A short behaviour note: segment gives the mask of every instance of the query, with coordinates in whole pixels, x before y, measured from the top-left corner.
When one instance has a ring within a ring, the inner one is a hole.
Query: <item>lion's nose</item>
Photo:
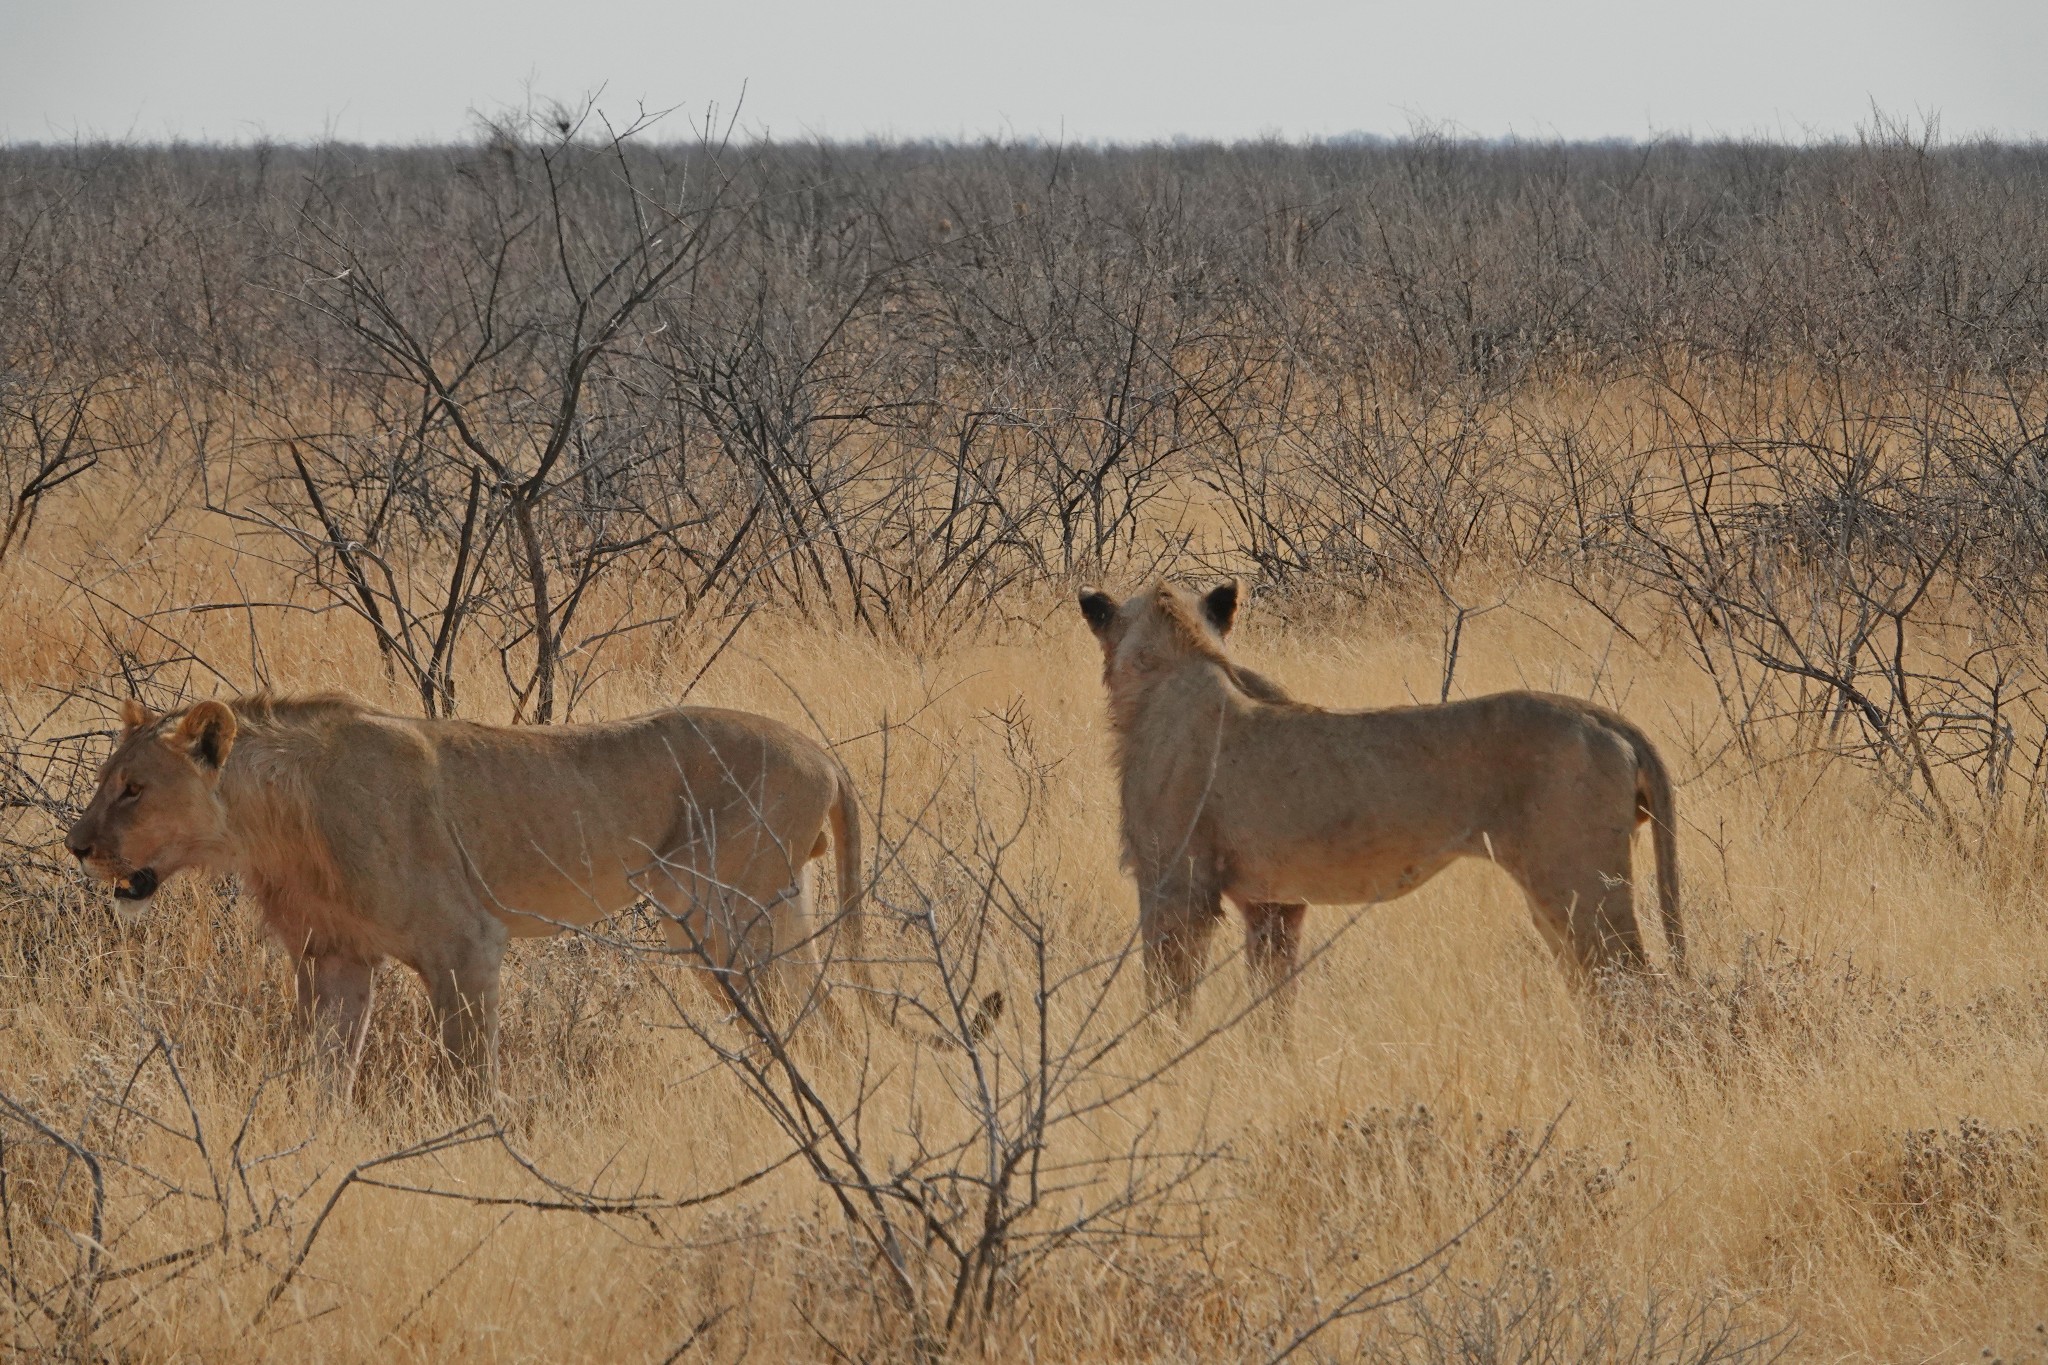
[[[78,859],[82,861],[89,857],[92,852],[92,846],[90,842],[82,841],[75,835],[68,835],[65,842],[68,850]]]

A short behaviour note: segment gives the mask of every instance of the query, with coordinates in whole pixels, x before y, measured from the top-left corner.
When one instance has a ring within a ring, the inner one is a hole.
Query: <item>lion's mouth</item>
[[[115,883],[113,894],[118,899],[132,901],[143,901],[153,896],[158,888],[159,878],[153,869],[145,867],[134,871]]]

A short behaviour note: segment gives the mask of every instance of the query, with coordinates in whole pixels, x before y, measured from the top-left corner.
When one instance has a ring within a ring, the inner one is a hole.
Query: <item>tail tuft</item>
[[[966,1036],[969,1046],[978,1045],[1001,1019],[1005,1011],[1006,1001],[1001,990],[991,990],[984,998],[967,1026]]]

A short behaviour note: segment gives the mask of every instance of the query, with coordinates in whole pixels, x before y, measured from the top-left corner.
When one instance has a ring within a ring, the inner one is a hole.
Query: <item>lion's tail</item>
[[[861,817],[849,775],[843,767],[838,767],[835,796],[829,812],[837,875],[839,936],[846,949],[848,962],[867,1010],[878,1018],[883,1016],[873,979],[865,943],[865,916],[862,905],[866,891],[861,867],[863,859]]]
[[[829,813],[838,881],[840,936],[863,1003],[870,1016],[894,1028],[904,1027],[891,1010],[885,1008],[871,972],[865,941],[865,916],[862,905],[866,890],[863,877],[861,818],[850,775],[840,766],[837,777],[837,790]],[[1000,991],[989,992],[966,1025],[967,1043],[978,1044],[1003,1014],[1004,999]],[[926,1039],[942,1047],[958,1047],[957,1041],[944,1034],[934,1033]]]
[[[1668,770],[1653,745],[1638,731],[1630,736],[1637,755],[1637,809],[1651,824],[1657,871],[1658,896],[1663,927],[1673,972],[1685,975],[1687,942],[1681,911],[1673,789]]]

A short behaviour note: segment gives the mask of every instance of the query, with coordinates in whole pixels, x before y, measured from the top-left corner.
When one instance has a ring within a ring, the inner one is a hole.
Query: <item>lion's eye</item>
[[[119,800],[124,803],[131,803],[137,800],[142,793],[142,788],[131,781],[125,785]]]

